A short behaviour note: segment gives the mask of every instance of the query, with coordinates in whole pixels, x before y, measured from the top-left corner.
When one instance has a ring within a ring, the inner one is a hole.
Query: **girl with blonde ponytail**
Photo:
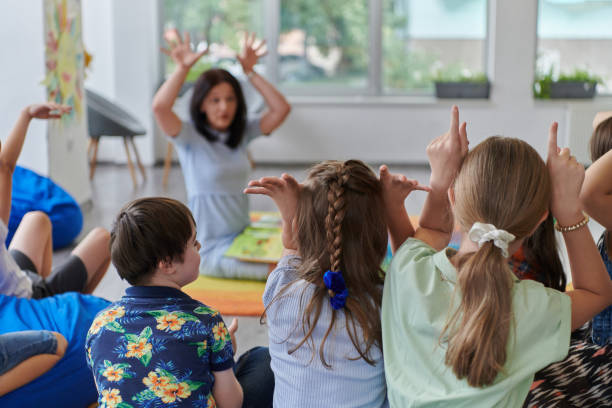
[[[268,278],[263,298],[269,331],[271,364],[275,377],[274,405],[285,407],[388,407],[381,346],[380,311],[384,273],[380,267],[387,250],[387,220],[395,203],[402,203],[413,189],[429,190],[413,180],[390,173],[385,166],[381,167],[380,179],[362,162],[356,160],[323,162],[314,166],[303,185],[285,173],[281,178],[267,177],[249,183],[246,193],[268,195],[276,202],[283,220],[283,244],[286,249],[283,257]]]
[[[430,143],[427,150],[431,166],[430,192],[413,239],[407,239],[396,252],[387,274],[383,298],[382,319],[384,356],[390,406],[483,407],[513,407],[522,406],[536,372],[551,363],[563,359],[568,351],[570,333],[612,302],[612,287],[586,224],[578,197],[585,170],[566,150],[557,147],[555,122],[550,131],[548,161],[547,165],[532,147],[518,139],[490,137],[469,152],[465,122],[460,127],[457,107],[452,108],[450,131]],[[512,273],[507,260],[549,215],[550,210],[557,221],[557,228],[563,232],[570,262],[575,290],[566,294],[529,280],[519,281]],[[458,251],[445,248],[453,227],[453,215],[462,232],[461,246]]]

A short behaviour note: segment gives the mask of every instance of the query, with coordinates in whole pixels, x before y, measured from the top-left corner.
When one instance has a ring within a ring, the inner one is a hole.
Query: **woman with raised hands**
[[[255,35],[245,34],[243,49],[237,58],[246,76],[255,89],[261,94],[268,108],[261,116],[248,116],[244,96],[238,80],[224,69],[210,69],[201,74],[194,84],[190,107],[190,121],[182,121],[173,109],[176,99],[190,69],[208,50],[197,52],[191,49],[189,33],[184,34],[184,42],[175,29],[167,34],[169,48],[162,51],[171,57],[176,65],[175,70],[157,92],[153,101],[153,111],[158,124],[176,148],[183,172],[188,196],[188,205],[194,216],[198,227],[197,236],[202,245],[200,273],[222,277],[264,279],[269,269],[266,264],[249,263],[223,256],[233,241],[250,223],[248,197],[241,193],[249,178],[250,164],[247,154],[247,145],[261,134],[268,135],[281,125],[291,110],[289,103],[277,89],[254,70],[256,63],[264,54],[265,41],[256,43]]]

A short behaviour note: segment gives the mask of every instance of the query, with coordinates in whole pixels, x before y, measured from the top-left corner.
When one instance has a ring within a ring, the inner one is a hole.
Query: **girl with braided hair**
[[[588,228],[579,197],[585,171],[570,154],[569,149],[557,147],[557,123],[552,124],[549,135],[547,164],[533,148],[520,139],[489,137],[469,152],[465,123],[460,126],[458,110],[453,106],[450,130],[429,145],[427,151],[431,165],[430,192],[413,239],[407,239],[396,252],[387,273],[383,297],[382,326],[385,368],[390,405],[401,407],[517,407],[523,404],[531,387],[536,372],[567,355],[570,342],[570,332],[577,329],[612,302],[612,285]],[[574,290],[564,293],[530,280],[517,280],[508,266],[508,256],[515,252],[549,215],[549,210],[557,221],[555,228],[563,233],[570,263]],[[455,216],[463,233],[459,251],[448,248],[441,250],[449,241]]]
[[[282,215],[284,255],[268,278],[263,298],[266,309],[266,318],[269,329],[271,364],[275,377],[274,405],[297,407],[387,407],[385,380],[381,349],[380,311],[384,274],[380,267],[387,250],[387,223],[389,203],[402,203],[413,189],[428,190],[415,181],[390,173],[385,166],[381,167],[380,179],[360,160],[322,162],[311,169],[305,182],[301,184],[285,173],[280,178],[266,177],[249,183],[246,193],[268,195],[274,200]]]

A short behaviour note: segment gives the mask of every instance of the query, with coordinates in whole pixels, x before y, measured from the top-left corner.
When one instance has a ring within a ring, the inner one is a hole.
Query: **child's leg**
[[[234,368],[236,378],[240,384],[243,390],[243,407],[272,407],[274,388],[274,375],[271,369],[270,364],[271,358],[267,347],[254,347],[240,356]]]
[[[53,294],[62,293],[69,291],[78,291],[84,293],[91,293],[98,284],[108,269],[110,262],[110,234],[105,228],[97,227],[88,233],[88,234],[77,246],[72,252],[70,258],[63,264],[56,269],[52,277],[46,281]]]
[[[40,211],[33,211],[25,214],[16,231],[9,247],[9,250],[17,250],[27,257],[35,265],[36,270],[31,272],[36,272],[44,278],[48,277],[51,271],[53,250],[52,247],[52,226],[49,217],[44,213]]]
[[[9,357],[12,361],[8,361],[4,358],[4,363],[6,370],[1,371],[0,380],[0,397],[34,380],[52,368],[63,356],[67,347],[67,341],[60,333],[45,331],[28,331],[22,332],[10,333],[0,336],[0,353],[5,357]],[[21,359],[18,363],[15,359]]]

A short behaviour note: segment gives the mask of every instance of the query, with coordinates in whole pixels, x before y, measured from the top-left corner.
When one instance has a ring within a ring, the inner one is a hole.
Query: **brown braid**
[[[347,166],[343,163],[338,170],[338,177],[330,182],[327,196],[329,204],[328,207],[328,213],[326,217],[325,222],[328,251],[330,258],[331,271],[335,272],[340,270],[340,264],[342,252],[342,240],[341,227],[345,214],[345,200],[344,196],[345,186],[350,176]]]

